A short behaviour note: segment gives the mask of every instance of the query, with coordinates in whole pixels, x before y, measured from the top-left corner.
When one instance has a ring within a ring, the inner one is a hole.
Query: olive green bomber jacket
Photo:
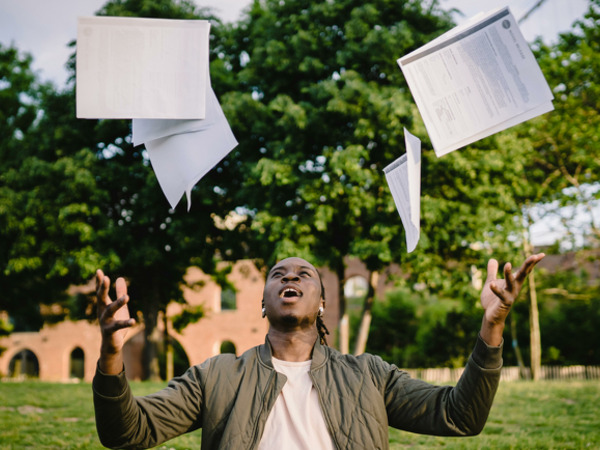
[[[172,380],[165,389],[148,396],[134,398],[123,373],[117,376],[104,375],[98,370],[93,382],[94,401],[98,434],[102,443],[110,448],[149,448],[189,431],[202,428],[202,449],[256,449],[259,443],[268,415],[287,378],[273,369],[269,339],[263,345],[252,348],[239,357],[227,354],[219,355],[187,370],[185,374]],[[328,428],[338,449],[388,449],[388,425],[412,432],[439,435],[475,435],[481,431],[485,423],[499,382],[502,360],[500,347],[488,347],[479,337],[457,386],[435,386],[412,378],[405,372],[373,355],[366,354],[358,356],[346,355],[317,342],[313,350],[310,375],[317,392]]]

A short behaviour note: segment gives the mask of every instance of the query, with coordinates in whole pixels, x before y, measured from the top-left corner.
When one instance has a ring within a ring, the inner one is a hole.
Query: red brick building
[[[196,268],[190,268],[186,276],[187,282],[202,281],[202,287],[196,290],[185,288],[184,297],[190,307],[202,305],[205,315],[198,322],[190,324],[180,334],[173,330],[170,319],[181,312],[183,305],[173,303],[167,309],[168,336],[175,339],[185,354],[190,365],[198,364],[210,357],[220,353],[225,343],[239,355],[249,348],[263,343],[269,322],[261,317],[261,303],[264,284],[264,276],[251,261],[237,261],[227,279],[236,287],[236,292],[222,292],[221,287]],[[22,376],[36,376],[45,381],[91,380],[94,374],[100,346],[100,334],[97,324],[81,320],[46,325],[38,332],[17,332],[0,339],[0,347],[5,349],[0,356],[0,376],[9,376],[15,378]],[[335,275],[327,270],[321,270],[327,301],[324,320],[332,335],[329,339],[331,345],[335,345],[335,332],[339,318],[339,284]],[[125,351],[125,361],[128,377],[134,379],[141,378],[141,350],[143,343],[143,325],[138,325],[129,331]],[[349,261],[345,276],[346,280],[369,276],[361,262]],[[379,278],[378,294],[383,294],[387,277]],[[158,332],[164,332],[164,320],[159,320]]]

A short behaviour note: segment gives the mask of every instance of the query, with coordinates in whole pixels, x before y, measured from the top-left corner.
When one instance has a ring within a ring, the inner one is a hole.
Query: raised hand
[[[482,326],[481,337],[490,345],[499,345],[502,340],[502,332],[506,318],[514,302],[518,296],[528,275],[529,275],[537,263],[543,259],[545,255],[542,253],[529,256],[518,270],[513,274],[511,263],[506,263],[503,270],[504,274],[504,279],[497,279],[498,263],[495,259],[490,259],[487,268],[487,277],[481,295],[481,303],[485,311]]]
[[[96,297],[97,313],[102,336],[101,354],[99,364],[102,371],[106,373],[119,373],[122,369],[122,350],[128,329],[135,324],[135,320],[130,317],[127,305],[129,298],[127,294],[127,287],[124,279],[119,277],[116,281],[116,299],[114,302],[109,296],[110,280],[101,270],[97,270],[96,275]]]

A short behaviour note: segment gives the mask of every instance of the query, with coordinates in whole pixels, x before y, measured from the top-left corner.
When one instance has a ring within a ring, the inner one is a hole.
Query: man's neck
[[[312,330],[290,331],[284,331],[271,327],[267,335],[275,358],[285,361],[297,362],[310,360],[313,348],[318,335],[316,329]]]

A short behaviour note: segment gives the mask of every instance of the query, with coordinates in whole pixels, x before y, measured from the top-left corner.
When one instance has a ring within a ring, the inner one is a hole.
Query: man
[[[264,289],[263,314],[268,318],[270,327],[264,344],[249,350],[242,355],[219,355],[191,368],[182,376],[171,380],[167,388],[146,397],[134,398],[124,376],[122,350],[127,328],[134,324],[125,306],[129,300],[125,281],[120,277],[116,282],[116,301],[108,297],[110,281],[99,269],[96,276],[98,313],[102,335],[101,354],[93,384],[97,428],[102,444],[115,448],[149,448],[184,433],[202,428],[202,448],[211,449],[388,449],[388,425],[412,432],[440,435],[475,435],[481,431],[486,421],[499,380],[501,367],[502,333],[506,318],[527,276],[545,254],[537,254],[529,257],[514,275],[510,263],[504,266],[504,280],[497,280],[498,262],[489,260],[487,278],[481,294],[484,315],[478,339],[464,372],[456,386],[435,386],[411,378],[404,372],[373,355],[344,355],[322,344],[318,318],[325,306],[321,279],[313,265],[300,258],[288,258],[276,264],[268,273]]]

